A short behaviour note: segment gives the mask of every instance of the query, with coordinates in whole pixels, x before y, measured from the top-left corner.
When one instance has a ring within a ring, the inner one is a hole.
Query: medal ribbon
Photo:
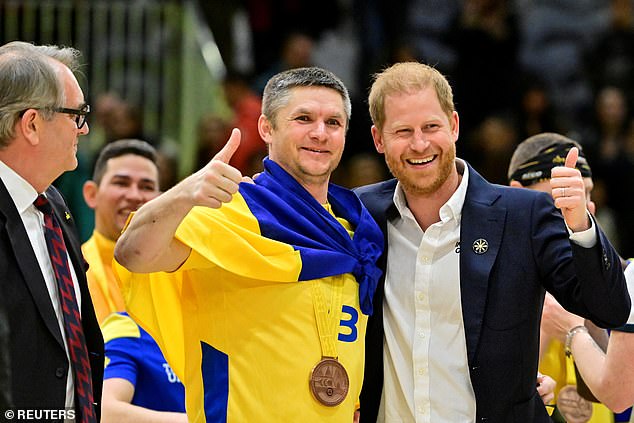
[[[331,277],[333,286],[330,307],[326,303],[322,289],[320,285],[321,281],[317,280],[311,281],[313,303],[322,353],[322,357],[338,358],[336,340],[338,332],[338,328],[341,316],[342,304],[342,297],[344,281],[344,277],[342,276]]]

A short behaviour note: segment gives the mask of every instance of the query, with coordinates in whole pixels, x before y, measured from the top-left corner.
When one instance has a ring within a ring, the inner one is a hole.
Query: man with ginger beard
[[[547,194],[490,184],[455,153],[460,124],[449,82],[437,70],[419,63],[398,63],[377,75],[370,91],[369,102],[375,148],[382,154],[396,179],[365,187],[356,191],[384,231],[387,249],[379,262],[385,271],[374,298],[374,312],[368,323],[366,339],[366,369],[361,397],[361,421],[472,422],[550,422],[549,417],[535,385],[538,364],[539,322],[545,290],[551,292],[564,306],[606,328],[623,324],[628,318],[630,304],[618,256],[587,210],[583,180],[575,166],[578,150],[572,149],[563,166],[554,168],[551,181],[554,201]]]

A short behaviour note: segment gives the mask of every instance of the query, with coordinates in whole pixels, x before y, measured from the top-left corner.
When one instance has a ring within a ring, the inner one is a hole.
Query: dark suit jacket
[[[12,402],[16,408],[31,408],[64,409],[67,374],[69,367],[58,322],[40,268],[19,214],[4,184],[0,179],[0,265],[1,301],[8,317],[10,334],[9,351]],[[66,206],[58,191],[51,186],[46,193],[61,225],[66,245],[78,278],[81,295],[81,308],[82,324],[88,349],[93,381],[93,392],[96,410],[99,416],[104,363],[103,340],[94,311],[87,284],[85,273],[87,266],[81,253],[80,244],[72,218],[65,219]]]
[[[598,243],[588,250],[571,243],[561,213],[555,208],[549,195],[539,192],[490,184],[469,166],[469,183],[462,212],[460,235],[460,288],[470,375],[475,394],[477,422],[551,422],[536,389],[540,320],[545,290],[549,291],[568,310],[592,320],[601,327],[616,327],[628,319],[630,302],[618,256],[603,233],[597,226]],[[374,313],[369,319],[366,336],[366,367],[361,398],[361,421],[376,422],[383,384],[383,319],[382,306],[384,291],[382,278],[374,298]],[[393,202],[396,179],[355,190],[387,236],[386,220],[399,217]],[[472,245],[479,239],[487,240],[488,250],[482,254],[476,254]],[[389,246],[380,260],[381,267],[385,270]],[[452,398],[447,398],[447,407],[451,406]]]

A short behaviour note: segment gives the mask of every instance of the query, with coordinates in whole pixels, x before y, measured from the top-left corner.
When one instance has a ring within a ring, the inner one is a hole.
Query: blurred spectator
[[[442,74],[452,75],[456,65],[457,57],[451,37],[452,24],[461,13],[463,0],[409,0],[406,13],[407,21],[405,30],[404,39],[416,58],[420,61],[436,67]]]
[[[338,0],[321,0],[316,8],[313,2],[295,0],[246,0],[245,5],[251,26],[254,62],[254,74],[258,75],[273,66],[280,56],[280,48],[290,33],[301,31],[313,39],[317,39],[325,29],[336,27],[340,16]]]
[[[568,127],[575,127],[584,111],[591,107],[592,99],[592,90],[587,76],[584,71],[584,53],[593,48],[598,36],[609,26],[609,0],[565,0],[551,1],[515,0],[520,24],[520,61],[523,71],[540,75],[546,83],[550,95],[556,109]]]
[[[257,156],[266,151],[266,145],[259,135],[258,124],[258,120],[260,116],[262,104],[261,97],[250,88],[247,77],[236,72],[229,72],[223,81],[223,87],[226,100],[233,113],[233,118],[229,125],[231,128],[235,127],[240,129],[241,133],[241,139],[240,146],[231,158],[230,164],[244,173],[250,168],[249,164],[253,156]]]
[[[206,165],[223,147],[230,135],[231,128],[226,120],[216,113],[210,113],[201,117],[198,123],[197,130],[197,142],[196,169],[200,169]]]
[[[312,54],[314,47],[314,41],[310,36],[305,33],[299,32],[292,32],[284,38],[277,60],[263,72],[259,73],[254,82],[253,88],[257,93],[261,95],[268,80],[274,75],[280,72],[288,69],[312,66]]]
[[[596,46],[590,53],[587,61],[590,75],[595,87],[610,85],[616,86],[623,89],[630,104],[634,99],[634,8],[632,0],[611,0],[611,22],[610,26],[601,36],[597,42]]]
[[[353,0],[352,12],[356,29],[356,36],[359,41],[359,49],[357,69],[357,86],[364,94],[371,83],[371,76],[389,64],[402,60],[405,52],[408,56],[410,61],[415,60],[415,55],[407,41],[407,32],[406,27],[408,16],[408,5],[411,0]],[[366,130],[371,124],[368,115]],[[353,110],[360,110],[360,108],[355,108],[353,103]],[[354,124],[354,120],[350,122]]]
[[[563,129],[562,125],[557,121],[557,117],[549,94],[544,83],[539,77],[531,75],[525,75],[520,85],[520,89],[519,98],[517,106],[517,121],[518,139],[525,139],[529,137],[540,133],[549,132],[562,133]]]
[[[612,86],[603,86],[597,93],[595,102],[594,115],[584,137],[584,143],[594,150],[593,152],[601,161],[610,161],[616,159],[619,155],[623,154],[626,146],[626,137],[628,126],[628,106],[625,94],[622,89]]]
[[[143,117],[142,110],[137,106],[121,98],[117,93],[112,92],[108,92],[98,96],[95,103],[94,108],[95,122],[104,130],[105,144],[120,139],[144,139],[155,147],[158,147],[159,141],[156,136],[146,134],[143,125]]]
[[[595,115],[592,124],[585,133],[584,139],[587,143],[593,161],[597,180],[601,180],[605,183],[607,198],[607,204],[615,213],[618,232],[617,243],[620,247],[619,253],[624,257],[634,257],[634,222],[631,218],[631,211],[634,206],[634,157],[628,156],[628,105],[623,91],[615,87],[608,86],[601,89],[597,95],[595,105]]]
[[[461,153],[461,157],[469,156],[471,161],[475,167],[479,169],[482,176],[492,183],[505,184],[507,180],[507,172],[505,166],[510,160],[518,141],[517,135],[514,123],[510,118],[502,115],[491,115],[485,119],[472,133],[470,138],[466,139],[468,146],[461,146],[458,142],[458,148],[462,148],[462,151],[469,151],[468,154]]]
[[[467,136],[475,128],[489,115],[512,108],[517,102],[517,76],[519,72],[517,63],[518,47],[518,35],[517,22],[506,0],[464,0],[462,13],[453,24],[452,40],[456,54],[455,69],[452,73],[455,99],[461,118],[461,132]]]
[[[336,176],[336,183],[350,189],[386,180],[389,174],[384,161],[380,155],[367,153],[361,153],[353,155],[341,168],[343,172],[339,172]]]

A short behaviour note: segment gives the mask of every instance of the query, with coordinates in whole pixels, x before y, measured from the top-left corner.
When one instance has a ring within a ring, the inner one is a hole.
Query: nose
[[[414,132],[413,136],[410,142],[410,148],[415,151],[423,151],[428,147],[429,143],[421,130],[417,128]]]
[[[87,135],[90,131],[88,122],[85,122],[83,126],[78,131],[79,135]]]
[[[136,185],[132,185],[130,186],[129,186],[125,193],[127,199],[131,201],[133,201],[137,203],[137,207],[141,205],[144,201],[144,198],[143,193]]]
[[[310,136],[315,139],[320,140],[320,141],[325,140],[327,134],[326,129],[326,123],[323,121],[317,121],[313,126],[311,129]]]

